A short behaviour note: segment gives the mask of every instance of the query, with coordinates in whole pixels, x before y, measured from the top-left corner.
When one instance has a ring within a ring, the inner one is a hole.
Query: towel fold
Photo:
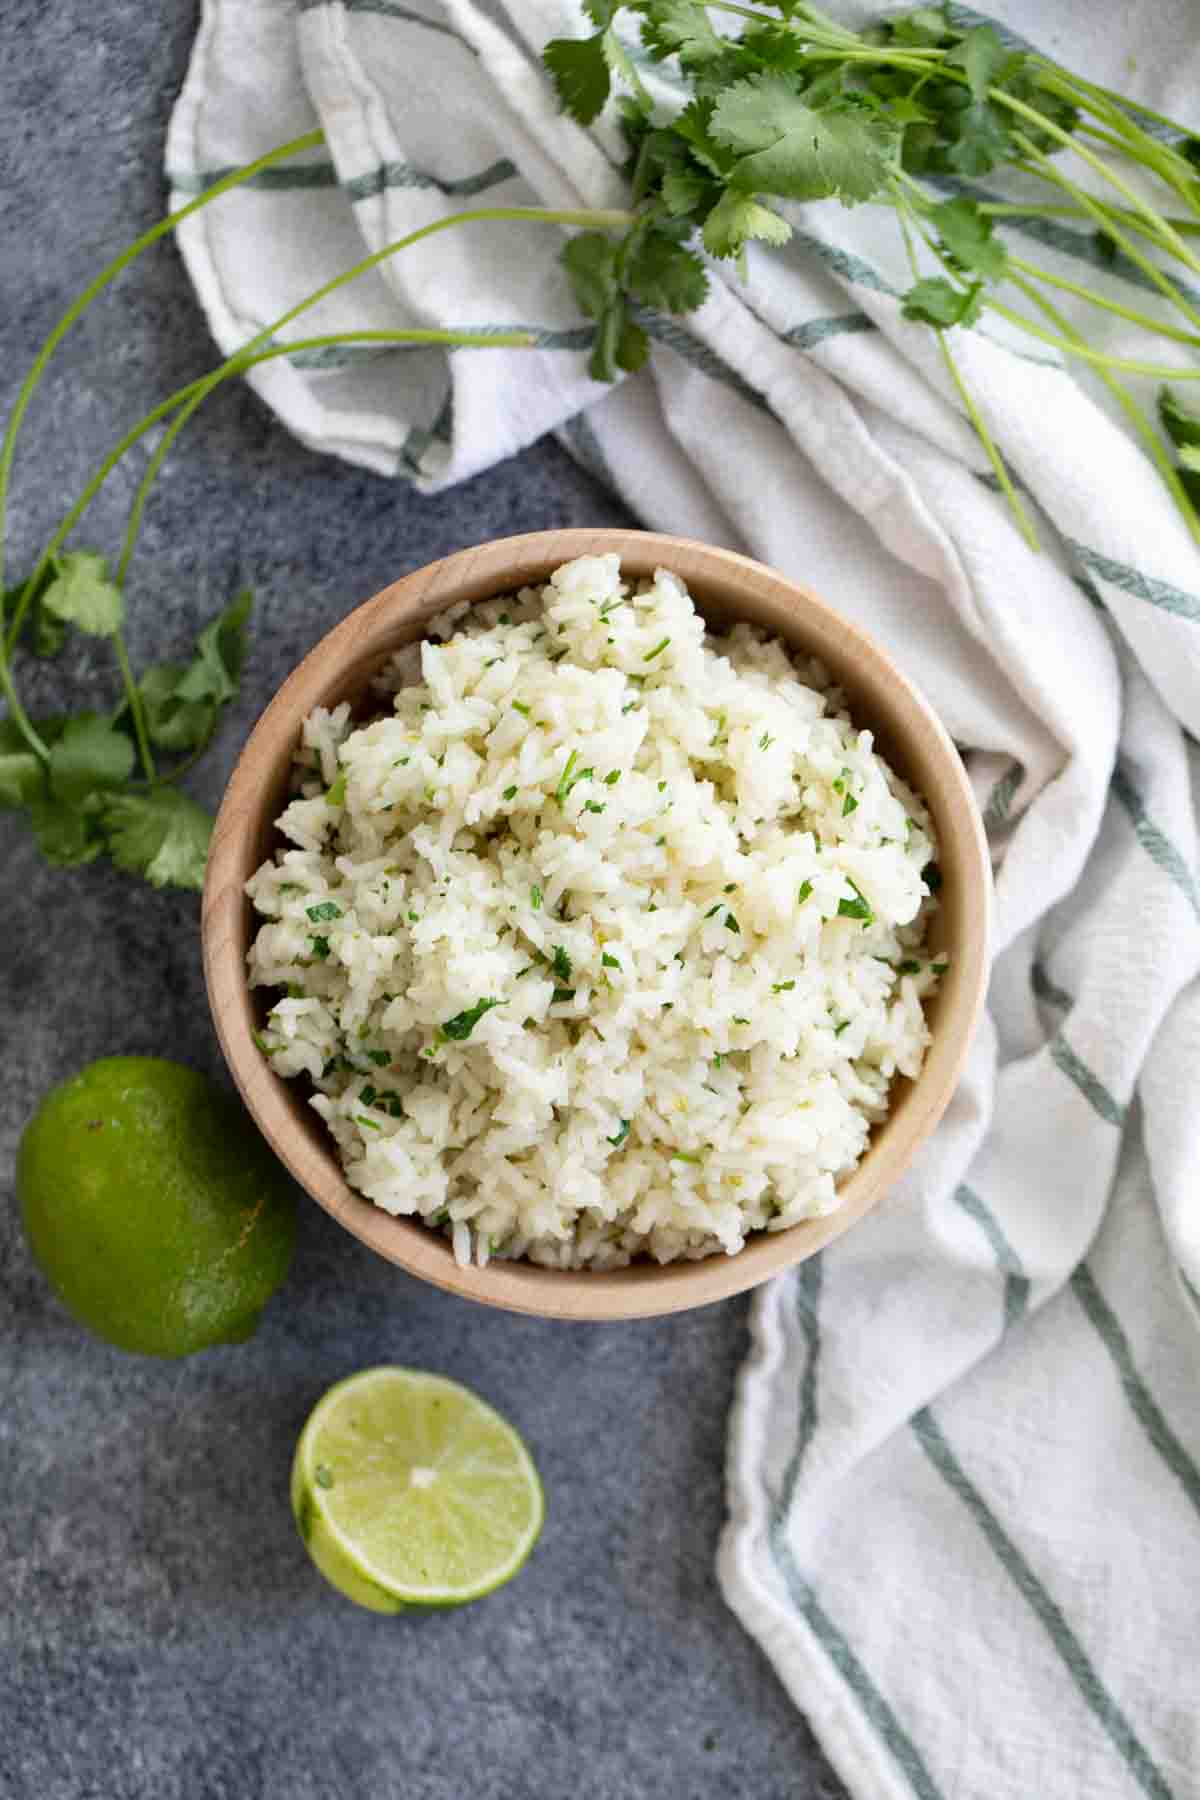
[[[947,1119],[905,1180],[847,1239],[758,1293],[731,1429],[721,1581],[859,1800],[1166,1800],[1200,1793],[1194,1638],[1200,1616],[1200,1203],[1200,915],[1191,737],[1200,731],[1200,559],[1157,476],[1089,377],[992,319],[955,336],[955,354],[1036,519],[1042,554],[1022,542],[947,379],[933,334],[899,317],[907,263],[890,213],[825,204],[789,209],[796,235],[783,251],[750,250],[747,282],[716,264],[710,299],[686,320],[650,317],[651,362],[614,389],[587,376],[589,337],[557,262],[563,233],[546,225],[477,223],[434,237],[324,302],[288,335],[361,327],[533,327],[537,351],[324,349],[265,364],[250,379],[284,422],[309,444],[432,491],[466,478],[552,430],[649,525],[743,549],[818,588],[881,641],[931,699],[961,747],[987,822],[997,878],[996,955],[987,1016]],[[178,239],[215,337],[226,354],[367,251],[471,205],[621,205],[620,146],[609,120],[586,133],[559,115],[538,63],[547,38],[584,27],[563,0],[509,0],[485,13],[465,0],[207,0],[189,74],[170,126],[167,168],[176,206],[230,168],[319,123],[328,148],[268,172],[183,225]],[[1108,0],[1007,0],[1002,24],[1084,73],[1186,119],[1200,83],[1200,41],[1190,0],[1137,9]],[[1056,273],[1161,317],[1131,268],[1100,256],[1087,224],[1013,218],[1008,240]],[[1064,296],[1063,311],[1116,351],[1144,353],[1144,337]],[[665,106],[679,90],[662,69],[645,71]]]

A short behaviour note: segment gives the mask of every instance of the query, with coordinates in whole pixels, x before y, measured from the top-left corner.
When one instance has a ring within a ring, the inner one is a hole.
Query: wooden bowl
[[[981,822],[956,748],[927,704],[872,640],[807,589],[740,555],[667,535],[604,529],[563,529],[512,537],[467,549],[406,576],[348,615],[303,660],[262,714],[236,766],[216,822],[203,898],[203,951],[210,1004],[224,1055],[250,1112],[290,1172],[331,1215],[376,1252],[441,1288],[496,1306],[544,1316],[603,1320],[660,1314],[708,1303],[744,1290],[805,1259],[855,1224],[902,1174],[946,1107],[963,1064],[986,984],[991,878]],[[935,821],[944,889],[930,944],[950,952],[950,969],[928,1011],[933,1041],[918,1081],[896,1080],[891,1111],[856,1170],[843,1182],[838,1212],[781,1232],[756,1235],[740,1253],[660,1266],[649,1261],[614,1271],[558,1271],[523,1262],[492,1261],[486,1268],[458,1266],[447,1240],[421,1223],[391,1216],[349,1188],[329,1137],[300,1084],[277,1077],[252,1040],[263,1007],[248,987],[245,960],[254,925],[244,883],[272,852],[302,718],[314,707],[363,701],[369,680],[390,653],[420,636],[427,622],[454,602],[486,600],[544,580],[555,567],[582,554],[619,551],[624,575],[639,578],[664,565],[679,575],[714,623],[749,619],[823,662],[846,693],[854,721],[875,731],[878,747],[894,769],[924,796]]]

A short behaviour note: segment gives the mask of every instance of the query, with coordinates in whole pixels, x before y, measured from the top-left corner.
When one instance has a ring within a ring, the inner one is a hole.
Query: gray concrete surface
[[[745,1340],[742,1302],[663,1322],[577,1329],[486,1312],[428,1290],[374,1259],[305,1201],[294,1269],[253,1343],[172,1365],[124,1357],[87,1338],[52,1301],[25,1251],[11,1198],[12,1155],[23,1123],[47,1087],[96,1055],[125,1051],[174,1055],[223,1078],[201,986],[195,897],[151,891],[109,871],[50,872],[10,818],[0,822],[4,910],[0,964],[5,1079],[0,1103],[0,1649],[0,1796],[12,1800],[619,1800],[629,1797],[831,1800],[841,1792],[767,1663],[723,1605],[714,1582],[725,1419]],[[171,655],[243,582],[259,601],[244,692],[195,788],[214,803],[249,723],[299,654],[348,607],[396,575],[450,549],[518,528],[621,520],[617,504],[547,444],[436,501],[308,454],[284,435],[249,394],[221,398],[175,457],[151,510],[130,593],[135,656]],[[311,1570],[290,1522],[286,1480],[294,1438],[312,1402],[334,1378],[383,1359],[425,1365],[467,1380],[512,1416],[534,1447],[549,1491],[549,1521],[535,1558],[512,1588],[470,1610],[417,1622],[364,1615],[339,1600]],[[159,212],[161,134],[195,24],[188,4],[101,0],[89,8],[4,0],[0,91],[0,379],[5,405],[37,342],[102,260]],[[127,278],[66,347],[32,414],[18,467],[12,566],[18,574],[121,424],[210,363],[210,344],[172,249],[163,248]],[[112,692],[112,679],[74,651],[30,684],[35,702]],[[119,481],[82,540],[111,549],[129,490]]]

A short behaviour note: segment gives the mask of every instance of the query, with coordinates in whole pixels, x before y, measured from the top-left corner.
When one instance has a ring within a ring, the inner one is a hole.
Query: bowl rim
[[[345,615],[296,666],[255,721],[226,788],[215,823],[203,894],[201,932],[206,987],[217,1037],[232,1077],[257,1127],[301,1186],[345,1228],[388,1261],[446,1291],[515,1312],[555,1318],[613,1320],[661,1315],[728,1298],[804,1260],[854,1226],[908,1168],[950,1101],[970,1047],[987,986],[992,906],[990,863],[982,820],[957,749],[929,703],[871,636],[807,587],[742,554],[672,535],[621,528],[575,527],[514,535],[462,549],[403,576]],[[419,1223],[385,1212],[348,1187],[329,1142],[299,1127],[299,1091],[272,1071],[253,1040],[253,1005],[244,967],[246,851],[265,831],[262,770],[293,749],[302,717],[326,699],[339,671],[386,655],[389,633],[393,648],[470,590],[473,604],[543,579],[563,561],[612,550],[679,571],[685,581],[772,595],[797,611],[797,639],[820,630],[845,642],[849,659],[883,682],[937,764],[943,850],[948,819],[962,858],[959,912],[976,920],[957,944],[922,1073],[877,1132],[870,1151],[841,1185],[842,1202],[834,1213],[775,1233],[758,1234],[739,1253],[660,1265],[643,1261],[618,1270],[558,1270],[524,1262],[493,1261],[483,1268],[456,1264],[448,1240]]]

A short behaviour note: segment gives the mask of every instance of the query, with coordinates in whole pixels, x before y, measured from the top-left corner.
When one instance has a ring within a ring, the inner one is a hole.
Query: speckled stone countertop
[[[122,1356],[87,1338],[52,1301],[27,1255],[11,1198],[13,1153],[22,1125],[45,1089],[93,1057],[120,1052],[168,1054],[225,1079],[201,987],[197,897],[152,891],[108,870],[49,871],[17,825],[4,818],[2,1165],[7,1196],[0,1239],[0,1795],[9,1800],[610,1800],[637,1796],[833,1800],[842,1793],[768,1664],[721,1602],[712,1565],[722,1514],[723,1430],[746,1333],[744,1301],[661,1322],[573,1327],[497,1314],[436,1293],[382,1264],[303,1199],[294,1271],[252,1343],[172,1365]],[[130,592],[134,659],[183,652],[197,626],[243,583],[257,593],[253,646],[240,699],[196,788],[214,803],[250,722],[296,659],[349,607],[403,572],[462,545],[521,529],[627,520],[618,504],[549,443],[436,500],[310,454],[282,433],[247,391],[225,392],[172,456],[149,514]],[[432,1367],[471,1383],[511,1416],[535,1449],[549,1493],[548,1523],[533,1561],[509,1589],[471,1609],[414,1622],[367,1615],[339,1600],[312,1571],[290,1521],[286,1481],[295,1436],[314,1399],[338,1376],[384,1359]],[[34,350],[71,296],[162,207],[161,141],[195,23],[190,5],[101,0],[85,8],[6,0],[0,78],[0,371],[5,408]],[[31,413],[17,475],[11,565],[18,574],[123,424],[211,363],[212,348],[172,247],[142,262],[69,340]],[[131,485],[119,479],[91,517],[82,541],[112,548]],[[91,664],[71,650],[47,679],[87,698]]]

